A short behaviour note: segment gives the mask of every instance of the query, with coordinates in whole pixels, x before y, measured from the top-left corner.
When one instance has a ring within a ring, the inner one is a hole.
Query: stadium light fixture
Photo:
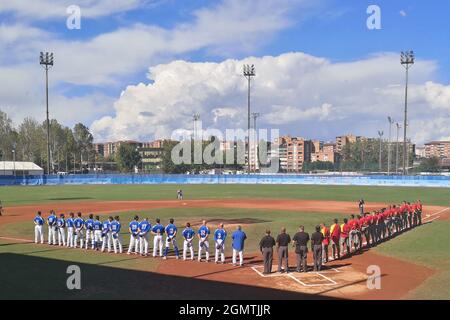
[[[50,131],[49,114],[48,81],[48,71],[54,64],[54,58],[53,53],[45,52],[40,52],[40,65],[44,66],[46,77],[46,115],[47,137],[47,174],[50,174],[50,161],[51,163],[50,154]]]
[[[406,72],[405,87],[405,92],[404,115],[404,125],[403,130],[404,128],[403,151],[403,176],[407,173],[406,163],[407,145],[407,114],[408,92],[408,86],[409,68],[413,65],[415,61],[415,57],[414,53],[411,49],[410,51],[402,51],[400,58],[401,65],[405,67]]]
[[[248,170],[247,174],[250,174],[250,122],[251,112],[250,99],[250,95],[251,79],[256,75],[255,71],[255,67],[254,64],[250,65],[246,63],[243,67],[243,75],[247,78],[248,82],[248,122],[247,143],[247,151],[248,149],[247,156],[247,166],[248,164],[247,170]]]

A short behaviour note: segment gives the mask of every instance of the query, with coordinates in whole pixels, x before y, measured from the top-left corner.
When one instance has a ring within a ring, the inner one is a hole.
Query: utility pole
[[[387,169],[388,171],[388,175],[390,175],[391,159],[391,135],[392,125],[394,122],[394,120],[389,116],[388,115],[389,127],[389,132],[388,149],[388,165]]]
[[[251,78],[255,76],[255,67],[253,64],[248,66],[248,64],[243,66],[243,75],[247,78],[248,82],[248,123],[247,144],[247,151],[248,149],[247,156],[247,162],[248,166],[247,167],[248,170],[247,174],[250,174],[250,114],[251,116],[250,98]]]
[[[403,175],[407,175],[407,165],[406,161],[407,155],[407,114],[408,92],[408,85],[409,69],[414,63],[415,59],[413,51],[409,51],[403,52],[402,50],[401,55],[401,65],[405,66],[406,71],[405,92],[404,116],[404,126],[403,149]]]
[[[44,52],[46,53],[42,52],[40,54],[40,65],[44,66],[46,77],[46,114],[47,136],[47,174],[50,174],[50,164],[51,160],[50,153],[50,134],[49,111],[49,105],[48,82],[48,70],[54,65],[53,54],[54,53]]]
[[[382,137],[384,133],[383,131],[378,131],[379,138],[380,142],[379,151],[379,171],[381,174],[382,168]]]
[[[251,115],[253,119],[253,139],[254,147],[253,145],[254,158],[253,156],[254,164],[254,170],[256,173],[256,169],[258,160],[258,140],[257,142],[258,137],[256,129],[256,125],[257,119],[260,115],[260,113],[251,113]]]
[[[399,158],[399,134],[401,127],[402,126],[398,123],[396,123],[397,131],[396,148],[396,174],[398,174]]]

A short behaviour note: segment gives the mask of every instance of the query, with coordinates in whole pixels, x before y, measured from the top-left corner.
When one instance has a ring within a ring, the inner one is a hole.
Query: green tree
[[[139,153],[135,148],[135,147],[127,143],[122,143],[116,153],[115,159],[119,169],[122,172],[132,172],[136,166],[140,163],[141,157]]]
[[[440,162],[441,160],[437,157],[434,157],[430,158],[426,158],[422,160],[420,164],[417,168],[416,170],[419,172],[439,172],[441,171]]]

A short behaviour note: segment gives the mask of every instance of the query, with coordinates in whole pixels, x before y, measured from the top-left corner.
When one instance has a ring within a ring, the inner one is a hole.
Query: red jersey
[[[341,223],[340,230],[340,234],[341,238],[348,238],[350,230],[350,228],[349,223],[345,224],[344,222],[342,225]]]
[[[333,224],[330,228],[330,230],[331,238],[335,239],[339,239],[340,235],[340,226],[337,224]]]
[[[323,244],[325,245],[329,245],[330,235],[330,231],[327,227],[323,227],[321,230],[321,232],[324,238],[323,240]]]

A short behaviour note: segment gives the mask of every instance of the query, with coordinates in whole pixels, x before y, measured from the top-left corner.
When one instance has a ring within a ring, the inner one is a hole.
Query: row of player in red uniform
[[[344,218],[341,224],[336,218],[329,229],[323,222],[321,225],[321,231],[324,237],[323,244],[323,251],[324,262],[328,262],[328,246],[332,245],[332,259],[339,259],[343,254],[350,254],[356,251],[361,251],[363,247],[373,246],[403,231],[422,224],[422,204],[420,200],[411,204],[405,201],[400,205],[391,205],[386,208],[370,212],[367,212],[362,215],[351,215],[350,219]]]

